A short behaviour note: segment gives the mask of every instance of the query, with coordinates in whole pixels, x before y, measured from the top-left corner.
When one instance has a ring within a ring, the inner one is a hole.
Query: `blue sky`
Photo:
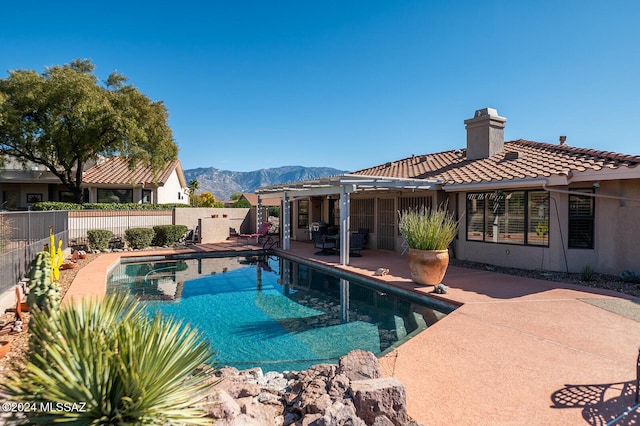
[[[637,0],[441,1],[180,1],[42,2],[35,0],[26,7],[15,2],[3,3],[0,30],[0,79],[11,69],[33,69],[40,72],[47,66],[64,64],[78,58],[91,59],[101,80],[116,69],[149,98],[165,102],[184,168],[210,167],[242,172],[285,165],[324,166],[353,171],[408,156],[465,147],[464,120],[473,116],[474,110],[491,106],[507,119],[505,138],[557,143],[559,135],[566,135],[568,145],[639,155],[640,151],[640,4]]]

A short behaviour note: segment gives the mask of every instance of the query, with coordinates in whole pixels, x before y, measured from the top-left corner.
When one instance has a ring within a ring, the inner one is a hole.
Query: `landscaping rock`
[[[351,382],[351,390],[354,404],[358,417],[362,419],[369,425],[373,424],[378,416],[385,416],[395,425],[405,425],[410,421],[406,411],[406,395],[404,387],[401,382],[394,378],[379,378],[375,379],[360,380]]]
[[[207,416],[216,419],[227,419],[231,420],[237,417],[241,412],[240,406],[232,396],[227,392],[223,390],[218,390],[205,405],[205,409]]]
[[[339,359],[339,364],[338,373],[343,374],[350,380],[374,379],[382,377],[379,362],[373,353],[360,350],[355,350]]]
[[[338,365],[330,364],[317,364],[304,371],[279,373],[271,372],[264,374],[260,368],[240,371],[234,368],[224,368],[215,372],[215,378],[222,381],[216,386],[219,390],[206,406],[208,416],[215,419],[217,425],[230,426],[242,425],[253,426],[289,426],[384,426],[412,424],[407,416],[405,390],[400,382],[392,378],[382,378],[378,360],[372,353],[356,350],[341,358]]]

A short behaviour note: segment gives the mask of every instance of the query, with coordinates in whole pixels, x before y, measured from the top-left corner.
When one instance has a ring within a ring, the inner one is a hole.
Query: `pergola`
[[[258,212],[261,212],[262,199],[279,198],[282,204],[281,221],[281,227],[282,237],[281,246],[283,250],[290,250],[291,225],[290,219],[290,201],[315,196],[339,195],[340,203],[340,264],[349,265],[350,205],[350,195],[357,192],[395,190],[401,189],[406,190],[440,190],[444,182],[440,180],[433,180],[409,178],[401,178],[345,174],[312,180],[301,181],[258,188],[255,192],[258,196]],[[259,224],[262,220],[261,214],[257,219]]]

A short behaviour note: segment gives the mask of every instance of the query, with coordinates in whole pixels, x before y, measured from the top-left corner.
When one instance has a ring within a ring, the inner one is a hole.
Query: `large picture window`
[[[483,193],[468,193],[466,202],[467,240],[509,244],[549,246],[549,194],[544,191],[496,191]]]
[[[594,249],[594,221],[595,201],[594,197],[576,194],[569,194],[569,215],[568,219],[569,225],[568,248],[573,248]],[[591,189],[586,190],[572,190],[577,192],[594,193]]]
[[[133,203],[133,189],[97,189],[97,203]]]
[[[309,200],[300,200],[298,203],[298,228],[307,228],[309,225]]]

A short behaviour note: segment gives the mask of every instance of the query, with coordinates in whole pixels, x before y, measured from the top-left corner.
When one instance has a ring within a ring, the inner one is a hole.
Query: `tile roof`
[[[504,151],[489,158],[470,160],[466,159],[466,150],[453,150],[424,155],[415,156],[357,171],[352,174],[388,177],[430,179],[440,179],[446,184],[463,184],[548,177],[554,175],[590,170],[615,169],[622,167],[637,167],[640,162],[640,157],[596,150],[522,140],[504,142]]]
[[[83,182],[89,184],[125,184],[129,185],[152,184],[165,184],[173,171],[180,166],[179,160],[175,160],[168,163],[164,169],[155,173],[150,165],[145,167],[139,166],[134,167],[133,169],[129,167],[128,160],[124,157],[110,157],[100,161],[95,165],[86,170],[83,175]]]

